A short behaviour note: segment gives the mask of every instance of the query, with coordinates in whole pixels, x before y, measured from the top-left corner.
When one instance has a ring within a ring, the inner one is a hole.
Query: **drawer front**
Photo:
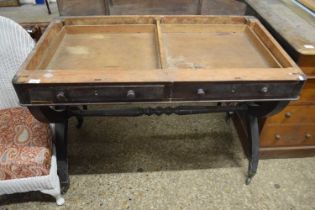
[[[311,145],[315,145],[315,125],[313,124],[308,124],[310,125],[306,125],[300,126],[302,125],[282,126],[264,126],[264,127],[261,133],[261,141],[260,145],[263,147],[267,147],[272,146],[272,147],[283,146],[296,146]]]
[[[302,103],[304,102],[311,103],[315,104],[315,81],[314,79],[310,79],[308,80],[307,80],[305,85],[302,90],[300,95],[300,99],[293,103]]]
[[[172,97],[176,100],[250,100],[259,99],[257,100],[266,99],[283,99],[294,98],[298,97],[302,83],[297,82],[287,83],[260,83],[198,83],[182,83],[174,85]]]
[[[301,106],[295,105],[297,106],[289,106],[279,113],[273,116],[268,118],[266,122],[268,124],[266,125],[275,124],[309,124],[314,123],[315,125],[315,105],[299,105]]]
[[[45,88],[35,88],[30,90],[30,97],[31,103],[35,104],[56,103],[82,103],[105,102],[112,102],[145,101],[151,101],[164,100],[168,94],[165,93],[166,89],[164,85],[128,85],[126,86],[100,86],[82,87],[78,86]]]

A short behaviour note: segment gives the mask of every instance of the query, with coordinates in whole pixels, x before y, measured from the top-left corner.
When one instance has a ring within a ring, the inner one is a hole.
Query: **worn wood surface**
[[[94,73],[102,72],[110,74],[115,71],[128,74],[131,70],[142,71],[150,75],[154,75],[154,69],[159,69],[164,65],[170,71],[164,75],[173,75],[170,79],[175,79],[174,75],[184,75],[191,74],[192,80],[203,75],[207,81],[211,77],[215,80],[281,80],[299,80],[300,71],[280,47],[256,20],[249,21],[245,25],[246,19],[239,17],[158,17],[158,22],[152,17],[133,17],[83,18],[68,18],[63,21],[57,21],[51,24],[42,39],[38,44],[24,67],[23,78],[28,74],[45,74],[45,71],[55,71],[54,76],[43,81],[56,82],[55,78],[60,74],[63,78],[58,82],[71,82],[70,80],[77,82],[89,82],[101,78],[96,77],[91,80],[87,78],[92,78]],[[67,79],[68,70],[79,71],[89,71],[89,75],[84,78],[78,75]],[[229,74],[229,68],[240,69],[233,75]],[[220,69],[219,74],[210,74],[206,76],[207,71],[216,71]],[[285,66],[284,70],[275,71],[271,68],[281,68]],[[113,81],[119,80],[120,75],[116,80],[112,74]],[[143,81],[140,77],[135,80]],[[176,71],[176,69],[183,69],[183,71]],[[194,72],[189,70],[199,69]],[[110,82],[109,76],[106,81]],[[154,81],[159,81],[158,77]]]
[[[69,92],[71,88],[92,86],[102,93],[104,87],[108,91],[108,84],[127,85],[146,85],[163,84],[167,94],[153,100],[258,100],[294,99],[298,97],[299,91],[304,82],[304,76],[300,70],[257,20],[238,16],[111,16],[109,17],[87,17],[67,18],[55,21],[48,27],[45,33],[14,79],[14,83],[18,90],[27,93],[27,88],[47,86],[52,88],[48,95],[54,98],[62,84],[66,85],[65,91]],[[89,95],[91,102],[102,102],[101,98],[96,95]],[[55,103],[47,98],[41,100],[37,98],[32,102]],[[204,89],[205,96],[199,97],[197,93],[198,87]],[[183,94],[181,90],[191,89],[191,93]],[[147,98],[140,97],[133,100],[141,101]],[[217,94],[210,90],[218,89]],[[225,88],[218,88],[222,83]],[[29,96],[26,103],[31,103]],[[181,87],[177,89],[176,83]],[[266,93],[261,89],[266,88]],[[36,94],[32,88],[32,94]]]
[[[289,54],[290,54],[300,67],[304,69],[305,73],[314,78],[315,68],[315,18],[290,1],[291,0],[267,0],[263,1],[257,0],[246,0],[247,4],[249,5],[248,14],[253,15],[257,15],[260,19],[284,47]]]

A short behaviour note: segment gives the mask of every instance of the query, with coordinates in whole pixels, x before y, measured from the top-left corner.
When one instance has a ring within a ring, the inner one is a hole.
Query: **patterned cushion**
[[[11,109],[0,110],[0,180],[4,180],[28,177],[40,176],[49,174],[50,164],[52,152],[52,133],[49,125],[40,122],[35,119],[28,110],[27,108],[13,108]]]

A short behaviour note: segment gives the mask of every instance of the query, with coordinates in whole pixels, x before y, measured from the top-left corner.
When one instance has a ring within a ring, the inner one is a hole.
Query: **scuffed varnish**
[[[51,73],[46,73],[45,72],[44,77],[48,79],[53,77],[54,75]]]
[[[84,46],[68,46],[70,47],[66,47],[68,48],[66,49],[68,53],[78,55],[86,55],[90,53],[88,48]]]
[[[105,36],[102,34],[95,34],[90,36],[92,37],[90,38],[97,39],[105,39]]]
[[[34,84],[38,84],[42,81],[39,79],[31,79],[27,81],[29,82],[27,83]]]
[[[184,57],[182,56],[174,57],[168,56],[167,59],[167,67],[170,68],[185,68],[196,69],[205,68],[202,65],[190,62],[186,62]]]

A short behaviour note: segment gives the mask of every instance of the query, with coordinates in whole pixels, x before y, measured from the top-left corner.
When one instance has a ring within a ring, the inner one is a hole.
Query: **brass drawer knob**
[[[129,99],[133,99],[137,96],[136,95],[134,90],[128,90],[127,94],[127,98]]]
[[[313,136],[309,133],[306,133],[305,136],[306,139],[311,139],[312,137]]]
[[[66,97],[64,92],[63,91],[59,91],[56,95],[57,100],[62,101],[66,101]]]
[[[285,115],[286,118],[290,118],[292,116],[291,112],[286,112]]]
[[[205,93],[204,89],[200,88],[197,90],[197,94],[200,96],[204,96],[205,94]]]
[[[280,134],[276,134],[275,137],[276,140],[280,140],[281,139],[281,135]]]
[[[268,92],[268,88],[269,87],[265,86],[261,88],[261,92],[263,93],[267,93]]]

